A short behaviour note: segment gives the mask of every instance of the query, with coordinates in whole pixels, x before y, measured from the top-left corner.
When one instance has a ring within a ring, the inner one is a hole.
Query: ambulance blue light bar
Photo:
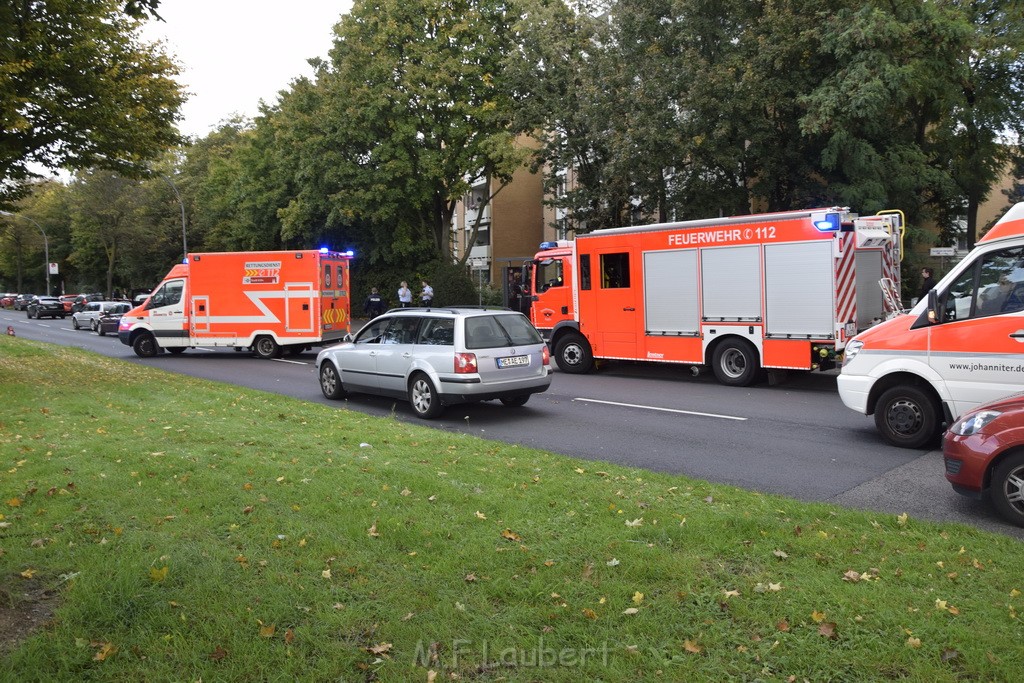
[[[540,243],[539,250],[545,250],[557,248],[559,246],[557,241],[546,241]]]
[[[814,220],[814,225],[817,230],[823,232],[836,232],[841,230],[841,214],[837,213],[827,213],[822,217],[816,217]]]

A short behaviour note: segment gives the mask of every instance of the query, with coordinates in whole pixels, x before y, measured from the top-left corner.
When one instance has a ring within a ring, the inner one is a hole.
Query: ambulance
[[[284,352],[299,353],[311,346],[341,341],[350,331],[350,252],[334,252],[323,250],[191,253],[183,263],[175,265],[146,300],[123,316],[118,329],[119,339],[141,357],[153,357],[163,350],[176,354],[195,347],[230,347],[240,350],[248,349],[261,358],[277,358]]]
[[[866,415],[873,415],[877,429],[890,444],[914,449],[935,444],[944,424],[952,424],[955,418],[980,404],[1024,389],[1024,202],[1014,205],[977,244],[976,248],[939,281],[929,294],[908,312],[860,334],[848,343],[838,385],[844,405]]]
[[[590,371],[598,358],[685,364],[695,373],[709,365],[718,381],[726,385],[749,386],[763,377],[766,369],[805,370],[832,369],[849,338],[898,311],[899,266],[904,227],[899,211],[864,217],[837,207],[606,229],[578,235],[574,241],[544,242],[526,270],[532,291],[531,320],[549,342],[560,369],[573,374]]]

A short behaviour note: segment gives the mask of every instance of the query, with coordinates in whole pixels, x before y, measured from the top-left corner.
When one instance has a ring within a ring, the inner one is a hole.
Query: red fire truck
[[[855,334],[899,311],[900,264],[904,226],[903,213],[894,210],[863,218],[841,207],[605,229],[578,235],[574,241],[544,242],[527,270],[533,293],[530,318],[549,342],[560,369],[570,373],[590,372],[597,358],[688,364],[697,372],[708,364],[723,385],[748,386],[763,376],[763,369],[828,369],[835,366],[836,356]]]

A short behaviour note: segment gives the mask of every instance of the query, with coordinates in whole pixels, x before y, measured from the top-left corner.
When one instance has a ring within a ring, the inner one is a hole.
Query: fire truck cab
[[[836,357],[855,334],[899,312],[899,265],[903,232],[902,214],[893,211],[863,218],[842,207],[597,230],[572,241],[544,243],[528,268],[532,294],[531,319],[549,342],[560,369],[572,373],[589,372],[597,359],[682,363],[695,368],[710,365],[717,380],[726,385],[747,386],[761,379],[764,369],[829,369],[836,366]]]

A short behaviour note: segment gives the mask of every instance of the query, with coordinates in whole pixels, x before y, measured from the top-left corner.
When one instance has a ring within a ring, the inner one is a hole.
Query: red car
[[[1018,526],[1024,526],[1024,392],[982,405],[960,417],[943,436],[943,449],[946,477],[952,484],[955,491],[966,496],[980,499],[989,498],[997,510],[1005,519]]]

